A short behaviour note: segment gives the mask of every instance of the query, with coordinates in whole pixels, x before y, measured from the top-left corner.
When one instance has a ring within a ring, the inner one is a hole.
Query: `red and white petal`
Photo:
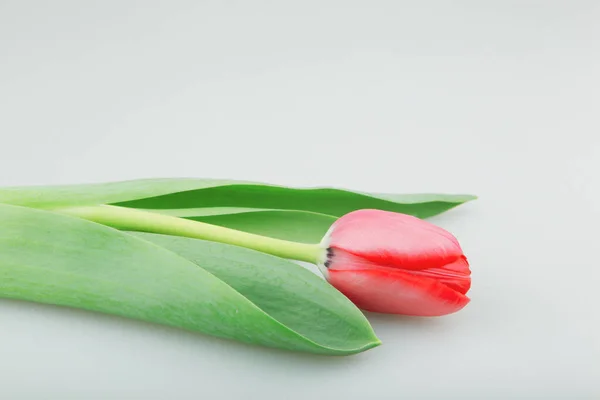
[[[441,316],[459,311],[469,303],[469,298],[463,294],[436,280],[428,278],[415,276],[408,272],[387,269],[383,270],[368,269],[370,270],[329,270],[328,279],[331,284],[344,294],[361,309],[374,312],[418,316]]]

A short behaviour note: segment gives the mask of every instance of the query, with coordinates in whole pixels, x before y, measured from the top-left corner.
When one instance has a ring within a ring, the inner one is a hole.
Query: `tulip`
[[[453,313],[463,308],[470,301],[466,295],[471,283],[469,265],[458,242],[454,236],[443,229],[423,220],[407,215],[377,210],[359,210],[345,215],[335,222],[321,243],[328,253],[320,266],[328,281],[362,309],[375,312],[421,316],[438,316]]]
[[[317,264],[329,282],[363,310],[375,312],[421,316],[439,316],[455,312],[463,308],[470,300],[466,295],[470,287],[470,274],[469,265],[456,238],[443,229],[423,220],[404,214],[368,209],[355,211],[343,216],[336,221],[319,244],[304,244],[266,237],[190,220],[138,210],[112,206],[93,206],[65,209],[61,212],[125,230],[149,232],[197,238],[241,246],[282,257]]]

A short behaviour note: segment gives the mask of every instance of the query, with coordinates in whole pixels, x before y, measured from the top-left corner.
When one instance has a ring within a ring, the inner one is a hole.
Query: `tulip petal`
[[[470,288],[471,284],[470,272],[469,265],[465,256],[461,256],[455,261],[440,268],[430,268],[422,270],[411,270],[407,272],[414,276],[423,276],[435,279],[439,282],[463,294],[466,294]]]
[[[413,275],[409,272],[387,269],[367,269],[365,270],[330,270],[328,276],[329,282],[344,294],[361,309],[374,312],[418,316],[439,316],[457,312],[470,302],[467,296],[434,279]]]
[[[452,263],[440,267],[417,270],[413,269],[405,270],[406,273],[418,277],[424,277],[434,279],[465,295],[471,286],[470,270],[468,262],[465,256],[461,256]],[[331,259],[329,263],[329,271],[350,270],[397,270],[397,268],[386,266],[382,266],[371,261],[339,249],[330,249]]]
[[[423,220],[408,215],[378,210],[359,210],[346,215],[334,223],[328,242],[330,247],[344,250],[380,265],[397,268],[419,270],[430,268],[436,268],[453,263],[464,255],[458,242],[453,235],[443,229]],[[468,275],[468,263],[467,268],[456,272]]]

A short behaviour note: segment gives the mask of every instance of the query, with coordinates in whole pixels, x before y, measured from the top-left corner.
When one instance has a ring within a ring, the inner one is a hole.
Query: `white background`
[[[600,210],[600,2],[590,1],[399,2],[395,1],[187,1],[0,1],[0,185],[79,183],[151,177],[208,177],[257,180],[299,186],[335,186],[365,191],[474,193],[481,199],[432,220],[457,235],[473,266],[472,304],[455,315],[434,319],[369,315],[384,345],[360,355],[342,358],[320,357],[259,348],[109,316],[0,299],[0,398],[5,399],[322,399],[591,399],[600,397],[600,265],[598,261]]]

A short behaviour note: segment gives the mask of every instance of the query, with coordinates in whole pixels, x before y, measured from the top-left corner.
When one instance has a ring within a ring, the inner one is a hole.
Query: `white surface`
[[[0,7],[0,185],[95,182],[146,177],[193,176],[258,180],[299,186],[332,185],[366,191],[403,192],[465,192],[480,195],[480,199],[433,220],[458,236],[473,266],[472,303],[460,313],[437,320],[375,316],[369,318],[385,345],[354,357],[330,358],[267,350],[107,316],[0,299],[0,399],[175,399],[200,398],[321,399],[482,399],[591,399],[600,397],[600,368],[598,226],[600,219],[600,40],[600,3],[592,1],[401,2],[309,1],[298,2],[2,1]]]

